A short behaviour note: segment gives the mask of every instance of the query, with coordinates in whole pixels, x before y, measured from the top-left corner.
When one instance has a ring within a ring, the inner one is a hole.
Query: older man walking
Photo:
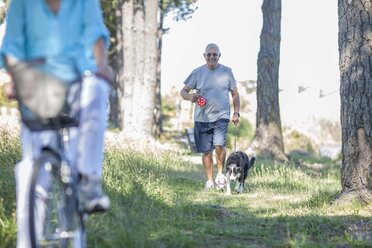
[[[199,103],[195,104],[194,117],[194,133],[197,152],[202,153],[202,160],[207,181],[205,185],[205,190],[208,191],[215,187],[213,179],[213,150],[216,149],[217,174],[215,180],[218,186],[226,184],[226,179],[223,174],[223,169],[226,156],[226,148],[225,150],[227,129],[230,118],[230,103],[229,92],[231,93],[233,108],[233,113],[231,117],[231,121],[237,126],[239,119],[240,101],[235,79],[232,72],[231,68],[223,65],[218,62],[221,55],[219,47],[215,43],[211,43],[206,46],[204,54],[206,64],[194,69],[184,82],[184,86],[180,92],[183,99]],[[190,90],[196,90],[192,94]]]

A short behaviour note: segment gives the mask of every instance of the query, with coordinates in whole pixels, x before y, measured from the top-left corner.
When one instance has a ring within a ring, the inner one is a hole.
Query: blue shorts
[[[225,146],[226,140],[227,129],[230,119],[221,119],[214,122],[206,122],[208,123],[200,122],[195,122],[194,131],[194,135],[196,147],[197,152],[202,153],[209,152],[214,150],[215,146]]]

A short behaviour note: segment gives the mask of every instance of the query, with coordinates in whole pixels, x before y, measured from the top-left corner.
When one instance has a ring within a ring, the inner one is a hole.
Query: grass
[[[312,158],[304,163],[323,163],[324,167],[315,169],[295,163],[281,165],[258,159],[248,178],[244,194],[228,196],[218,191],[203,192],[204,180],[201,164],[187,162],[184,154],[171,152],[147,153],[130,150],[120,150],[112,148],[106,150],[104,165],[104,186],[112,201],[112,206],[108,213],[90,216],[87,223],[88,231],[88,247],[211,247],[372,247],[372,210],[370,205],[366,206],[356,203],[344,204],[335,200],[341,189],[340,184],[339,161]],[[0,247],[15,247],[16,234],[13,165],[20,157],[18,139],[1,130],[0,151],[1,164],[0,173],[0,228]]]
[[[8,130],[0,128],[0,197],[0,247],[15,247],[16,229],[15,206],[15,185],[13,173],[13,168],[15,163],[19,160],[20,156],[20,145],[18,140],[15,136],[10,134]]]

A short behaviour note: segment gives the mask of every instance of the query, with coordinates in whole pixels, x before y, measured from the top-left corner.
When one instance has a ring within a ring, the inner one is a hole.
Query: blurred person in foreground
[[[230,103],[229,92],[232,98],[233,112],[231,120],[235,126],[239,121],[240,101],[235,79],[230,68],[218,63],[219,59],[221,55],[219,47],[213,43],[209,43],[206,47],[203,55],[207,63],[195,69],[194,69],[184,82],[184,86],[180,92],[183,99],[195,103],[194,118],[194,134],[197,152],[202,153],[202,161],[207,181],[205,185],[205,191],[215,188],[215,181],[221,190],[226,184],[226,179],[223,174],[223,170],[226,156],[226,149],[225,149],[228,124],[230,120]],[[217,174],[214,182],[213,179],[213,149],[216,154]],[[195,90],[195,93],[190,93],[191,90]]]
[[[80,105],[80,121],[79,126],[70,129],[71,164],[77,167],[80,175],[79,188],[79,205],[85,211],[89,213],[108,210],[111,201],[104,193],[101,186],[102,167],[104,144],[104,133],[107,125],[109,82],[114,80],[114,75],[108,64],[107,49],[109,45],[109,33],[104,24],[101,7],[98,0],[11,0],[9,6],[6,17],[6,30],[1,49],[1,54],[6,57],[12,57],[24,62],[42,59],[45,63],[45,72],[55,77],[67,81],[82,78],[82,83]],[[22,159],[15,167],[17,203],[17,248],[30,247],[28,223],[28,197],[33,161],[40,153],[42,147],[50,143],[55,135],[55,131],[31,131],[23,124],[21,128]],[[15,90],[14,83],[10,81],[4,88],[9,99],[15,98]],[[4,62],[1,58],[1,67],[4,67]]]

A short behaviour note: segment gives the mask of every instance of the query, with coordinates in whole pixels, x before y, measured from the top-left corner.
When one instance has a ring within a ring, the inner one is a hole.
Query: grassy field
[[[107,150],[104,165],[104,186],[112,201],[111,210],[104,214],[90,216],[88,220],[88,247],[131,247],[135,248],[148,247],[266,247],[372,247],[372,208],[355,203],[345,204],[335,199],[341,190],[339,168],[341,162],[314,158],[283,165],[258,159],[247,180],[245,193],[238,195],[226,196],[221,191],[203,192],[204,180],[201,164],[189,162],[187,153],[167,152],[140,152],[133,150],[121,150],[113,148]],[[15,198],[13,172],[13,165],[20,157],[19,142],[2,129],[0,144],[0,247],[15,247],[16,234],[15,215]]]

